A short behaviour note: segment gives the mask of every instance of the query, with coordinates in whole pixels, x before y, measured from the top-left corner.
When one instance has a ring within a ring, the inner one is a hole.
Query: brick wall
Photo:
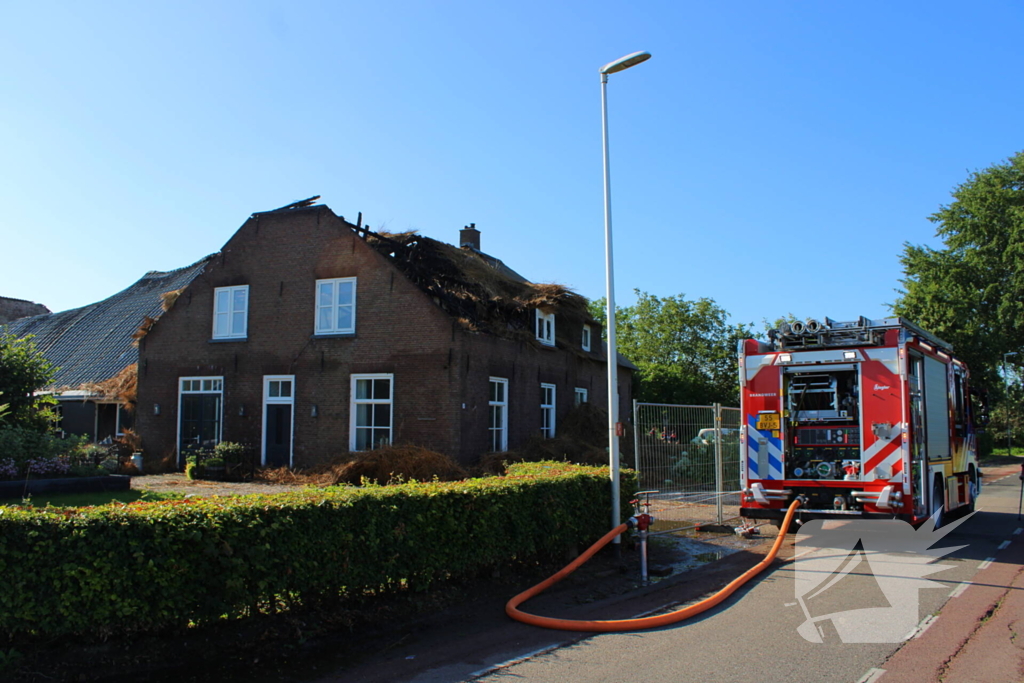
[[[510,447],[540,430],[540,382],[556,383],[559,415],[572,407],[574,386],[589,387],[591,402],[604,401],[604,365],[597,356],[582,358],[575,354],[465,331],[326,206],[256,215],[246,222],[140,343],[138,406],[138,427],[148,457],[162,457],[176,451],[179,377],[216,376],[224,377],[222,439],[261,446],[263,435],[263,379],[266,374],[295,376],[293,465],[304,468],[349,449],[350,374],[355,373],[389,373],[394,375],[393,439],[448,453],[469,464],[488,449],[488,376],[510,378]],[[356,276],[356,333],[346,337],[314,336],[315,280]],[[248,334],[244,341],[212,341],[214,288],[249,285]],[[628,383],[623,389],[623,402],[629,403]]]

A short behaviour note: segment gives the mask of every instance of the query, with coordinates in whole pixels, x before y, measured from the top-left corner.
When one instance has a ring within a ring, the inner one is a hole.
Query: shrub
[[[185,473],[187,479],[194,480],[202,478],[204,467],[196,463],[194,459],[191,459],[186,462]]]
[[[568,546],[591,542],[607,531],[608,470],[552,463],[513,466],[507,476],[452,482],[410,483],[395,486],[345,487],[251,496],[199,498],[111,507],[68,509],[7,508],[0,513],[0,571],[9,590],[0,591],[0,631],[10,637],[79,635],[99,639],[170,628],[180,629],[353,596],[425,589],[440,581],[474,575],[484,569],[519,561],[560,559]],[[626,472],[622,500],[628,500],[635,489],[635,477]]]
[[[0,467],[0,479],[18,479],[26,476],[37,477],[64,476],[81,458],[80,453],[85,443],[85,437],[70,437],[62,440],[52,433],[44,433],[22,427],[9,427],[0,428],[0,463],[7,463]]]
[[[244,460],[247,449],[244,445],[233,442],[224,441],[217,444],[213,450],[215,457],[220,459],[224,466],[232,466],[241,464]]]

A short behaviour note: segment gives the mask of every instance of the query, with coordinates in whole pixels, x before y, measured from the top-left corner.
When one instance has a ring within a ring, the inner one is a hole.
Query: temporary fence
[[[740,409],[731,407],[659,404],[634,402],[635,466],[638,472],[641,490],[658,491],[651,497],[652,513],[656,519],[655,532],[664,532],[690,528],[701,524],[722,523],[739,515],[740,473]]]

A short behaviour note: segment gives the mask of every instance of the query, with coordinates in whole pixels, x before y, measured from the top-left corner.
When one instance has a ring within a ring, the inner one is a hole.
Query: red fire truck
[[[793,497],[801,497],[801,519],[842,517],[901,518],[917,525],[935,512],[940,524],[942,515],[973,506],[980,489],[975,418],[986,419],[980,399],[972,402],[967,366],[952,355],[952,346],[902,318],[837,322],[829,319],[790,323],[768,333],[769,342],[750,339],[739,342],[739,367],[741,390],[741,516],[779,522]]]

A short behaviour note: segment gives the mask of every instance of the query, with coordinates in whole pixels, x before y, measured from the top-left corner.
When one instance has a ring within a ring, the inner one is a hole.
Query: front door
[[[221,440],[221,430],[223,383],[223,377],[188,377],[180,378],[179,393],[180,404],[179,419],[179,464],[183,466],[186,454],[197,449],[211,449]]]
[[[181,394],[181,427],[180,432],[181,440],[179,452],[184,453],[203,448],[211,448],[216,445],[219,439],[220,404],[221,394]]]
[[[269,467],[290,467],[292,463],[292,434],[294,399],[294,376],[264,376],[264,406],[263,463]]]

